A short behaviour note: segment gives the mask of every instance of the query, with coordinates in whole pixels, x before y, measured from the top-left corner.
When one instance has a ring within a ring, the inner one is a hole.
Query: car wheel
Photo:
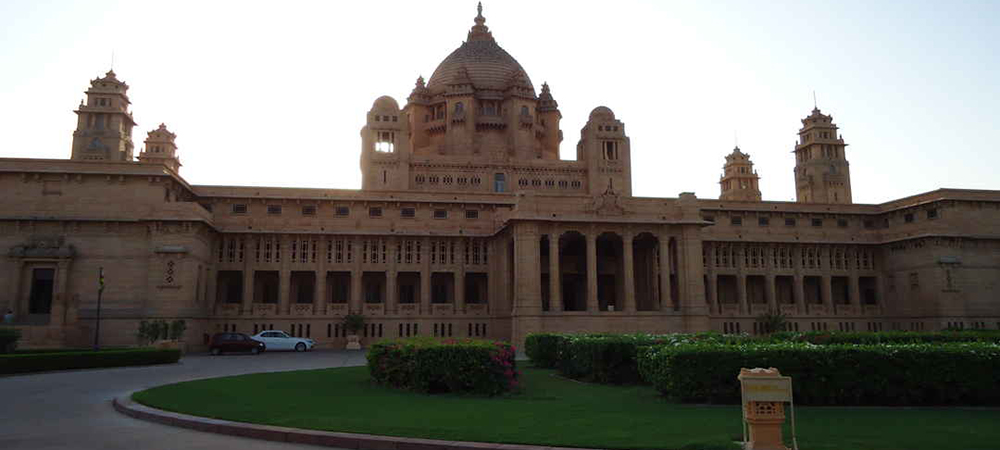
[[[253,349],[252,347],[251,353],[254,355],[258,355],[260,352],[260,348],[256,347],[254,347]]]
[[[300,342],[295,345],[295,350],[298,352],[303,352],[306,350],[306,346],[304,343]]]
[[[220,354],[221,353],[221,349],[216,347],[211,349],[210,352],[211,355],[216,356]]]

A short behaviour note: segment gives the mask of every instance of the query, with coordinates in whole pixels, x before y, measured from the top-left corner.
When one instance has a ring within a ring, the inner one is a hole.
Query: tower
[[[591,112],[587,123],[581,131],[581,139],[577,146],[577,160],[586,162],[588,182],[587,192],[593,195],[610,192],[625,196],[631,196],[631,171],[630,142],[625,133],[623,122],[615,118],[614,113],[607,107],[599,106]]]
[[[177,173],[181,164],[176,154],[177,147],[175,143],[176,135],[168,130],[165,125],[161,123],[157,129],[149,132],[145,144],[145,148],[139,155],[138,160],[143,163],[160,163]]]
[[[807,203],[850,204],[852,200],[849,164],[846,158],[844,140],[838,133],[838,128],[832,121],[832,116],[822,114],[818,108],[814,108],[811,115],[802,120],[803,127],[799,131],[799,141],[795,147],[796,165],[794,170],[797,198],[798,203]]]
[[[753,169],[753,165],[749,154],[742,153],[739,147],[735,147],[732,153],[725,157],[726,162],[723,168],[723,174],[720,180],[721,193],[720,200],[747,201],[761,201],[761,194],[759,188],[759,176]]]
[[[405,115],[394,99],[388,96],[383,96],[376,99],[367,115],[366,125],[361,130],[362,143],[361,162],[362,190],[406,190],[409,176],[410,146],[409,128]]]
[[[135,123],[131,114],[128,110],[130,103],[127,96],[128,85],[117,79],[114,71],[110,71],[102,78],[91,80],[91,86],[86,92],[86,98],[75,112],[78,116],[78,124],[74,134],[71,159],[76,160],[121,161],[131,162],[134,158],[133,154],[132,129]]]

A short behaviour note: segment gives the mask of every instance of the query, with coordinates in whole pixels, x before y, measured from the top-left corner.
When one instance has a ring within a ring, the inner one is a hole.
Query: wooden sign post
[[[792,417],[791,421],[793,449],[798,450],[795,433],[794,405],[792,391],[791,378],[780,374],[777,368],[768,369],[760,368],[748,369],[742,368],[738,377],[741,384],[743,420],[743,440],[745,450],[789,450],[783,445],[782,426],[785,420],[784,403],[789,403]]]

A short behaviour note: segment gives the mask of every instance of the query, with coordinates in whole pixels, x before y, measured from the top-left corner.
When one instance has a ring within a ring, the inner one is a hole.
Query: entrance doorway
[[[32,270],[32,278],[30,295],[29,300],[29,314],[49,314],[51,310],[55,269],[49,268],[37,268]]]

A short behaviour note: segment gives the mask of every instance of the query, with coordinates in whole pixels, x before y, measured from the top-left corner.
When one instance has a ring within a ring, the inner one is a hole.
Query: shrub
[[[0,328],[0,353],[9,353],[15,351],[17,344],[21,337],[21,330],[16,328]]]
[[[356,334],[364,328],[365,323],[365,319],[361,314],[351,314],[345,315],[342,321],[343,327],[351,334]]]
[[[180,340],[183,334],[187,327],[185,320],[175,320],[170,323],[169,328],[169,339],[174,340]]]
[[[509,343],[470,339],[411,338],[378,342],[370,347],[367,355],[369,372],[374,382],[387,386],[427,393],[464,393],[488,395],[498,395],[517,388],[518,376],[515,360],[515,349]]]
[[[553,369],[557,367],[559,356],[558,351],[562,341],[566,339],[566,335],[550,333],[528,334],[525,341],[525,353],[536,367]]]
[[[814,345],[807,343],[787,343],[767,344],[754,343],[741,345],[687,344],[676,346],[652,346],[641,350],[637,363],[644,379],[665,395],[684,401],[695,402],[737,403],[741,400],[737,376],[741,367],[776,367],[785,375],[792,377],[796,403],[824,405],[1000,405],[1000,386],[995,381],[996,374],[1000,372],[1000,345],[989,343],[954,343],[886,345]]]
[[[636,362],[636,356],[639,349],[647,346],[665,344],[678,345],[683,343],[708,342],[723,344],[745,342],[749,337],[742,335],[724,335],[710,332],[693,334],[670,334],[660,335],[638,334],[625,335],[605,334],[565,335],[556,340],[556,367],[562,375],[571,378],[606,384],[630,384],[642,382]]]
[[[0,355],[0,374],[9,374],[72,369],[131,366],[172,363],[178,362],[180,355],[180,351],[175,349],[157,349],[141,348],[136,349],[89,351],[48,352],[36,353],[18,353],[6,355]]]

